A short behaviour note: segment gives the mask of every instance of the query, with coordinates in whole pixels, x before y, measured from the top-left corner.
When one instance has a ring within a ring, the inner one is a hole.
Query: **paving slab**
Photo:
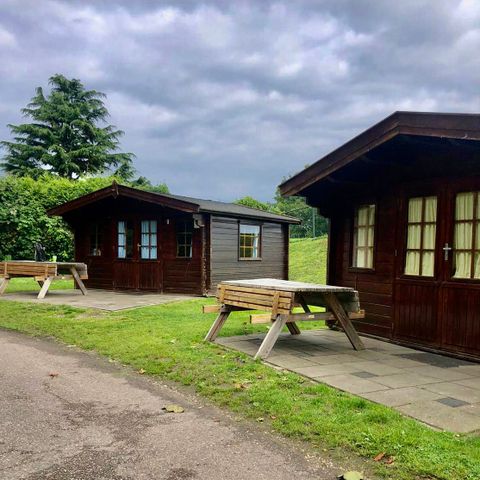
[[[378,339],[364,338],[366,350],[357,352],[349,345],[343,333],[323,329],[314,331],[302,331],[302,335],[293,337],[283,333],[266,361],[273,366],[287,369],[322,383],[396,409],[405,414],[436,428],[462,432],[477,431],[480,418],[480,365],[473,363],[439,356],[392,344]],[[253,356],[265,335],[259,334],[229,339],[219,338],[218,342]]]
[[[359,394],[364,398],[368,399],[372,401],[392,407],[396,407],[413,403],[442,398],[441,394],[436,393],[417,387],[403,387],[405,388],[391,389],[386,390]]]
[[[461,433],[465,433],[480,430],[480,416],[473,414],[461,409],[448,406],[434,400],[430,401],[420,402],[397,407],[401,412],[405,414],[421,420],[425,423],[439,429],[452,431]]]
[[[157,305],[199,298],[192,295],[133,292],[123,292],[95,289],[88,289],[87,295],[83,295],[79,290],[66,290],[50,290],[44,299],[37,299],[38,291],[8,293],[1,296],[1,300],[8,300],[20,302],[33,302],[37,304],[67,305],[82,308],[92,308],[110,311],[115,311],[134,308]]]

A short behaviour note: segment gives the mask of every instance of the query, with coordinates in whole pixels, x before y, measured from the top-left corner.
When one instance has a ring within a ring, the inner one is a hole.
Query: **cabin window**
[[[176,228],[177,250],[177,257],[182,258],[192,258],[192,243],[193,225],[193,221],[183,221],[177,223]]]
[[[408,275],[430,277],[434,277],[435,255],[436,232],[437,210],[437,197],[433,196],[429,197],[418,197],[409,199],[408,207],[407,240],[404,274]]]
[[[454,270],[453,277],[464,279],[480,279],[480,192],[467,192],[456,195],[455,216],[454,241]]]
[[[240,224],[239,231],[239,255],[240,259],[260,259],[260,254],[261,228],[259,225],[254,225]]]
[[[93,223],[90,228],[90,237],[89,254],[92,256],[102,256],[103,240],[103,226],[98,223]]]
[[[375,228],[375,204],[363,205],[358,207],[355,212],[353,243],[353,251],[352,266],[358,268],[373,269],[374,242]]]
[[[145,220],[141,222],[141,238],[140,251],[141,259],[152,260],[157,258],[157,221],[151,220],[152,221]]]
[[[133,248],[134,234],[133,223],[130,221],[118,221],[118,235],[117,239],[118,247],[118,252],[117,254],[118,258],[124,258],[128,259],[133,257]]]

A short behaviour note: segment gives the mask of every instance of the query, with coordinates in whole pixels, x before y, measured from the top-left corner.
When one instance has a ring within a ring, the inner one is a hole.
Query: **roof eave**
[[[281,184],[279,188],[281,195],[288,196],[299,194],[305,189],[379,145],[400,134],[415,136],[425,136],[451,138],[469,140],[480,140],[480,115],[474,114],[429,113],[421,112],[408,112],[398,111],[374,125]],[[456,120],[454,126],[448,125],[452,118]]]
[[[301,220],[292,217],[280,216],[277,218],[273,218],[259,215],[249,214],[239,214],[228,212],[224,212],[211,209],[202,209],[201,207],[200,212],[215,215],[226,217],[239,218],[245,218],[264,221],[268,221],[276,223],[301,224]]]

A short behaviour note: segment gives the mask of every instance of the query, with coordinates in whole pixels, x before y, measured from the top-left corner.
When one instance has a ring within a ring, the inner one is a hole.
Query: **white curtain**
[[[375,213],[375,204],[360,206],[356,212],[356,235],[354,241],[354,266],[360,268],[373,268],[373,257],[374,235]]]
[[[126,243],[125,234],[126,236],[126,230],[125,221],[119,221],[118,224],[118,258],[125,258],[126,256],[126,251],[125,247]]]
[[[437,216],[437,198],[434,196],[430,197],[420,197],[409,199],[408,212],[407,249],[404,274],[411,275],[416,275],[429,276],[434,276],[435,256],[436,222]],[[421,222],[425,223],[422,227]],[[422,252],[419,251],[422,246]]]
[[[474,198],[477,193],[471,192],[458,194],[456,198],[455,219],[456,221],[454,235],[454,250],[471,250],[469,251],[455,251],[454,258],[454,278],[471,278],[472,274],[472,258],[473,238]],[[475,270],[474,274],[475,278],[480,278],[480,272],[477,266],[477,255],[475,261]],[[479,224],[477,227],[477,234],[480,233]],[[479,240],[477,235],[477,244]]]

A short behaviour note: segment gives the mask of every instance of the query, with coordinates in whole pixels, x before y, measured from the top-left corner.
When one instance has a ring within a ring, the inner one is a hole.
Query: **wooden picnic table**
[[[355,350],[361,350],[365,348],[350,319],[364,318],[364,311],[360,310],[358,292],[352,288],[307,283],[265,278],[261,279],[230,281],[224,281],[218,284],[217,295],[219,305],[204,306],[204,313],[218,311],[218,315],[205,338],[205,341],[214,341],[232,311],[241,310],[259,310],[268,311],[268,314],[262,314],[250,315],[251,323],[270,323],[272,324],[254,358],[267,358],[285,325],[293,336],[301,333],[296,321],[336,321],[343,330]],[[318,306],[326,308],[326,312],[311,312],[309,306]],[[294,312],[294,307],[302,306],[303,312]]]
[[[52,281],[60,279],[73,279],[83,295],[87,295],[87,290],[82,280],[88,279],[87,268],[86,264],[75,262],[43,262],[24,260],[15,260],[13,261],[6,261],[0,262],[0,295],[4,293],[11,278],[20,277],[33,277],[39,284],[41,288],[37,298],[42,300],[48,291]]]

